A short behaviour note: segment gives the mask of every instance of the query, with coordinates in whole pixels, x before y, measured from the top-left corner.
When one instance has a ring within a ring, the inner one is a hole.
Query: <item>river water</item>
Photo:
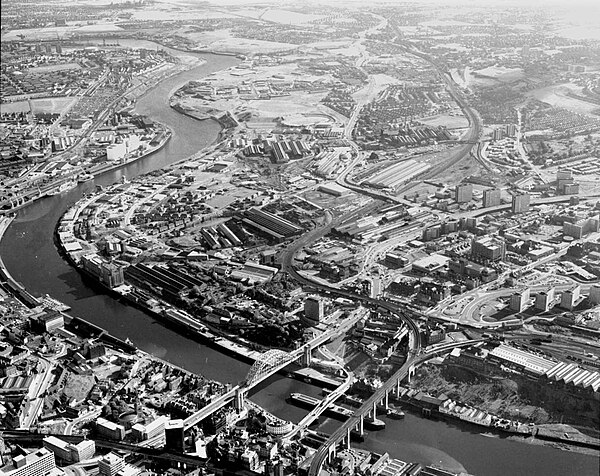
[[[123,339],[129,338],[141,349],[212,379],[235,383],[243,380],[249,368],[248,364],[237,360],[165,326],[139,310],[122,303],[103,293],[101,288],[81,276],[59,256],[53,241],[53,230],[62,213],[85,193],[92,191],[95,185],[88,182],[63,195],[46,198],[22,209],[0,243],[0,254],[12,276],[34,294],[47,293],[72,307],[72,315],[78,315],[102,327],[112,334]],[[387,420],[387,429],[371,433],[360,447],[379,452],[388,451],[392,457],[429,464],[436,463],[455,470],[464,470],[477,475],[598,475],[598,458],[497,438],[487,438],[447,423],[428,420],[409,414],[401,421]],[[213,143],[221,128],[215,121],[198,121],[175,112],[167,105],[170,94],[186,82],[235,65],[240,61],[232,57],[207,54],[198,54],[208,61],[203,65],[165,80],[138,100],[135,110],[169,126],[173,132],[171,140],[161,151],[130,165],[97,178],[94,183],[105,186],[120,180],[122,176],[131,177],[152,171],[182,159]],[[262,384],[251,397],[257,403],[282,418],[299,421],[307,412],[286,403],[285,399],[292,391],[318,396],[320,388],[280,376],[275,376]],[[320,423],[320,430],[331,432],[338,423],[327,419]]]

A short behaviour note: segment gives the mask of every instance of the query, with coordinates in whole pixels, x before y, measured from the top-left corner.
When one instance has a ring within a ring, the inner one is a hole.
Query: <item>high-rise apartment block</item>
[[[530,297],[530,288],[523,288],[518,290],[511,295],[510,304],[510,310],[517,312],[521,312],[525,310],[529,301]]]
[[[483,192],[483,207],[490,207],[497,206],[501,204],[501,189],[488,189]]]
[[[578,305],[581,300],[580,297],[581,289],[581,285],[575,285],[570,289],[566,290],[562,293],[561,298],[560,307],[571,311]]]
[[[455,201],[459,203],[466,203],[472,200],[473,190],[473,184],[460,184],[456,186],[455,193]]]
[[[527,193],[520,193],[512,196],[512,205],[511,210],[513,214],[522,213],[529,211],[530,201],[530,195]]]
[[[536,296],[535,305],[535,309],[543,312],[547,312],[550,308],[551,303],[554,301],[555,293],[555,288],[552,287],[544,291],[540,291]]]

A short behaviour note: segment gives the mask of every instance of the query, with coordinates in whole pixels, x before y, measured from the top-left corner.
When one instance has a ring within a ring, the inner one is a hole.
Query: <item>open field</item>
[[[431,127],[444,126],[449,129],[460,129],[468,127],[468,121],[463,115],[453,116],[446,114],[440,114],[417,119],[419,123],[420,122]]]
[[[561,107],[576,113],[583,114],[592,114],[593,111],[598,109],[598,105],[579,100],[568,96],[568,93],[580,94],[581,88],[575,85],[564,83],[534,90],[527,93],[527,96],[532,97],[538,100],[556,107]]]
[[[112,23],[89,25],[80,25],[78,22],[71,25],[56,27],[21,29],[11,30],[1,35],[2,41],[21,41],[44,40],[57,40],[57,38],[62,38],[69,37],[74,34],[90,34],[97,33],[120,32],[124,30],[120,27]]]
[[[33,113],[42,113],[59,114],[73,105],[78,99],[74,97],[55,97],[53,98],[47,98],[33,99],[29,101],[20,101],[9,103],[0,104],[0,113],[25,112],[30,112],[30,107],[29,102]]]

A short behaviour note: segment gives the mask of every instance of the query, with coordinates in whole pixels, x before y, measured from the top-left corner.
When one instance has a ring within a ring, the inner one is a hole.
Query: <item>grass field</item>
[[[30,101],[20,101],[2,104],[0,106],[0,113],[29,112],[31,102],[31,108],[34,113],[44,113],[59,114],[73,105],[78,99],[74,97],[56,97],[54,98],[47,98],[33,99]]]

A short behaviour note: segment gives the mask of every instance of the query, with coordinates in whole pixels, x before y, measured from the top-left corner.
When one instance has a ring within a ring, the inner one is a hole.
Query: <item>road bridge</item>
[[[308,476],[317,476],[320,472],[322,466],[326,459],[332,459],[336,453],[336,446],[343,442],[348,449],[350,446],[351,430],[356,429],[364,435],[364,417],[375,419],[378,405],[388,407],[389,394],[395,391],[397,397],[400,393],[400,384],[406,378],[410,379],[414,374],[416,367],[442,353],[448,352],[455,348],[466,347],[485,341],[485,339],[475,339],[466,341],[438,345],[432,347],[421,354],[409,356],[404,365],[373,394],[370,398],[366,400],[360,408],[355,411],[354,415],[338,428],[318,450],[311,464]]]
[[[330,329],[316,336],[310,341],[292,352],[288,352],[276,349],[272,349],[265,352],[256,360],[250,369],[244,382],[234,387],[211,402],[184,420],[184,428],[187,430],[220,409],[233,403],[234,407],[239,411],[244,407],[245,397],[250,390],[288,365],[293,362],[298,361],[305,366],[310,366],[312,358],[312,351],[333,337],[347,329],[347,324]],[[351,320],[357,320],[356,316]]]

